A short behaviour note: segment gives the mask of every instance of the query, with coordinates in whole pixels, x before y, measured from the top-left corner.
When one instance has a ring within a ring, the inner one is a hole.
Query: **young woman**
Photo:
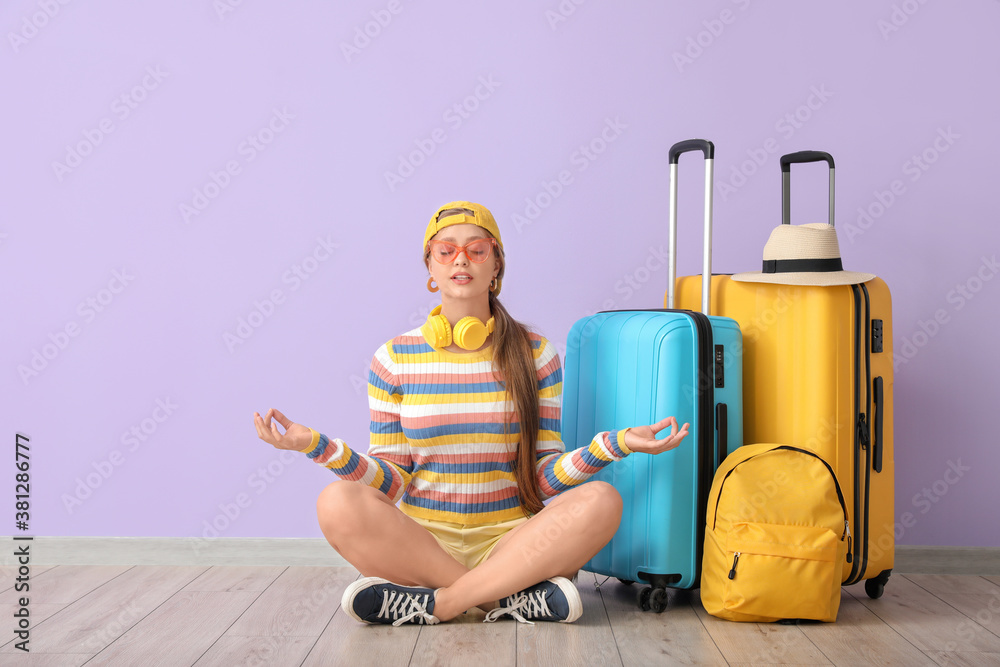
[[[601,468],[634,452],[655,454],[677,447],[689,431],[671,416],[657,423],[596,434],[589,444],[567,453],[560,439],[561,365],[553,345],[512,318],[498,300],[505,266],[501,234],[490,211],[478,204],[458,200],[439,208],[426,228],[423,250],[430,292],[440,292],[441,300],[424,325],[394,338],[376,350],[368,377],[372,443],[366,456],[273,410],[253,416],[259,437],[278,449],[296,449],[351,483],[331,482],[316,502],[320,527],[333,548],[365,576],[347,587],[341,605],[357,620],[370,623],[435,623],[447,621],[477,606],[487,611],[487,622],[508,615],[522,622],[537,620],[573,622],[583,611],[574,581],[577,571],[612,538],[620,521],[622,500],[612,485],[598,481],[584,482]],[[656,433],[670,427],[670,436],[656,440]]]

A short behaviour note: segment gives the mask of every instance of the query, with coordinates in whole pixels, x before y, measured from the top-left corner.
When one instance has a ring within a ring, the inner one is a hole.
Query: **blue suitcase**
[[[742,335],[736,320],[724,317],[707,317],[709,294],[703,292],[703,312],[669,309],[606,311],[578,320],[569,331],[564,372],[563,441],[571,443],[592,439],[594,433],[653,423],[673,414],[679,424],[690,423],[689,434],[679,447],[657,455],[634,453],[602,469],[590,479],[607,481],[617,488],[624,501],[622,521],[611,541],[583,566],[584,570],[619,578],[624,584],[640,581],[650,584],[639,592],[639,605],[645,610],[664,611],[667,601],[666,587],[689,589],[699,587],[707,499],[716,469],[727,455],[742,444]],[[676,196],[678,156],[685,151],[700,150],[705,154],[706,175],[704,276],[711,275],[711,205],[714,146],[706,140],[678,142],[670,150],[670,234],[668,270],[669,287],[674,285],[676,273]],[[672,305],[672,290],[668,290],[668,305]]]

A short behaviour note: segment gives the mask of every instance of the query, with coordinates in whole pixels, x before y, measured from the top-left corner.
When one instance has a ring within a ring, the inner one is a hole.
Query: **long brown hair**
[[[490,290],[489,297],[489,307],[495,322],[492,357],[494,377],[505,387],[505,399],[513,402],[514,412],[504,424],[504,433],[509,443],[511,436],[511,424],[514,418],[518,419],[520,436],[513,466],[522,510],[529,515],[538,513],[544,507],[535,471],[540,418],[537,374],[534,363],[534,354],[528,328],[513,318]],[[500,267],[497,277],[502,280],[505,270],[505,258],[502,250],[497,244],[496,249]],[[425,250],[424,261],[428,269],[430,258],[429,251]],[[483,230],[492,237],[488,230]]]
[[[538,513],[543,507],[535,469],[538,434],[540,426],[540,410],[538,396],[538,384],[531,341],[527,328],[512,318],[492,291],[489,296],[490,309],[495,321],[493,362],[495,375],[499,375],[505,388],[505,397],[511,398],[519,422],[520,434],[514,468],[522,509],[528,514]],[[505,435],[510,436],[510,421],[505,423]]]

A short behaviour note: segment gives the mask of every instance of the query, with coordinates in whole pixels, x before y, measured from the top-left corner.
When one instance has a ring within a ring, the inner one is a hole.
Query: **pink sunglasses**
[[[489,258],[496,243],[495,238],[479,238],[461,246],[446,241],[432,240],[428,244],[431,254],[438,263],[445,264],[454,261],[460,252],[464,252],[467,258],[472,262],[480,264],[484,262]]]

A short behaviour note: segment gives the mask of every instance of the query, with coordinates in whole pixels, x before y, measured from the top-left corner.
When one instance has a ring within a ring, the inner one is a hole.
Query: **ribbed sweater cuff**
[[[335,440],[332,444],[326,436],[315,430],[310,428],[312,436],[310,444],[306,448],[300,451],[306,454],[308,458],[315,460],[323,455],[331,444],[332,446],[339,450],[341,442]],[[337,458],[339,452],[328,452],[331,455],[322,457],[324,462]]]
[[[632,452],[625,444],[624,434],[627,429],[616,431],[612,431],[608,432],[608,438],[611,448],[610,454],[614,457],[615,460],[619,460],[632,453]]]

